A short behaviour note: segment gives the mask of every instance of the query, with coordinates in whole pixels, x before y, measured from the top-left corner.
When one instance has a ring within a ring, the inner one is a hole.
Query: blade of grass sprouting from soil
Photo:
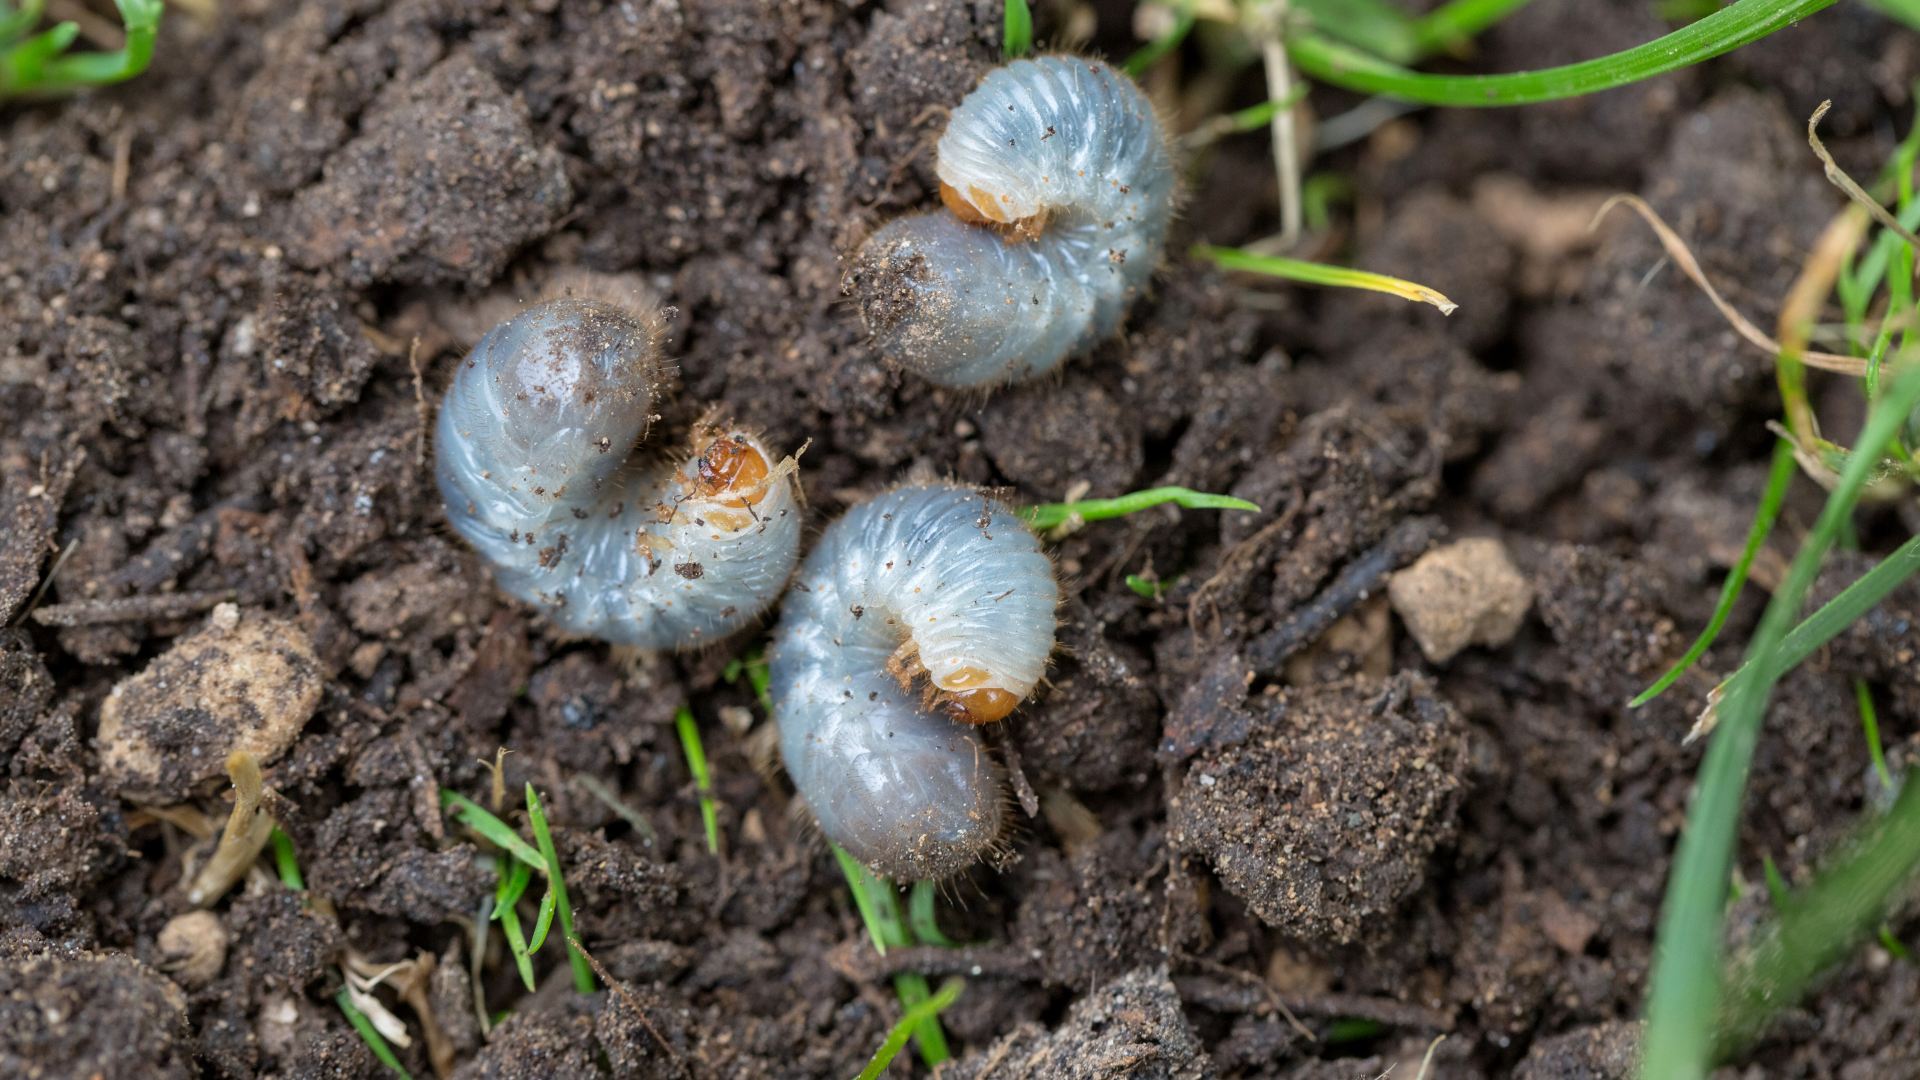
[[[272,849],[277,875],[286,887],[298,891],[305,891],[304,879],[298,863],[294,845],[289,835],[276,825],[270,834],[269,841]]]
[[[1010,60],[1025,55],[1032,47],[1032,15],[1027,0],[1005,0],[1003,23],[1003,53],[1005,58]]]
[[[21,38],[39,22],[44,10],[45,0],[27,0],[19,8],[9,11],[5,4],[0,4],[0,48],[7,46]]]
[[[568,954],[576,991],[583,994],[592,993],[595,988],[594,975],[586,959],[573,943],[577,938],[573,910],[543,808],[532,784],[528,782],[525,792],[530,824],[541,854],[552,869],[548,879],[562,933],[568,944]]]
[[[1670,873],[1660,924],[1648,1003],[1642,1075],[1667,1080],[1703,1078],[1713,1059],[1715,1024],[1722,996],[1721,948],[1725,901],[1741,807],[1753,753],[1772,687],[1785,671],[1783,642],[1825,555],[1857,501],[1879,455],[1854,454],[1768,606],[1750,644],[1748,668],[1731,679],[1717,728],[1705,756]],[[1920,369],[1906,369],[1871,413],[1858,445],[1882,447],[1920,400]]]
[[[1903,961],[1911,961],[1911,955],[1909,951],[1893,933],[1890,927],[1883,921],[1878,930],[1878,940],[1887,951],[1896,958]]]
[[[551,928],[557,906],[557,896],[553,890],[549,889],[542,898],[535,926],[527,946],[529,952],[539,952]]]
[[[1293,0],[1292,6],[1308,15],[1314,28],[1330,38],[1364,51],[1373,57],[1404,64],[1418,59],[1418,46],[1412,18],[1386,0]]]
[[[1223,269],[1252,272],[1314,285],[1348,288],[1379,292],[1434,306],[1444,314],[1451,314],[1459,306],[1437,290],[1414,282],[1386,275],[1276,256],[1262,255],[1241,249],[1201,245],[1193,249],[1196,256],[1211,261]]]
[[[1878,781],[1886,791],[1893,792],[1895,785],[1886,762],[1878,723],[1877,710],[1871,689],[1864,679],[1857,677],[1853,680],[1858,711],[1861,718],[1863,737],[1867,743],[1871,763]]]
[[[1019,516],[1034,530],[1043,531],[1056,527],[1074,518],[1089,522],[1121,517],[1167,503],[1190,509],[1222,509],[1258,512],[1260,507],[1248,501],[1224,495],[1198,492],[1182,487],[1171,486],[1142,490],[1115,498],[1033,505],[1019,510]]]
[[[1775,523],[1797,465],[1790,442],[1777,439],[1767,485],[1749,531],[1743,552],[1724,583],[1717,605],[1707,625],[1683,657],[1652,685],[1631,701],[1629,707],[1638,708],[1655,699],[1669,688],[1690,669],[1715,641],[1745,585],[1753,562]]]
[[[1836,0],[1738,0],[1730,5],[1654,41],[1601,58],[1553,68],[1499,75],[1473,76],[1418,74],[1316,33],[1298,35],[1288,42],[1288,53],[1299,70],[1316,79],[1357,92],[1377,94],[1432,105],[1475,107],[1520,105],[1580,96],[1629,84],[1696,64],[1745,45],[1829,6]]]
[[[125,40],[121,49],[111,52],[69,54],[68,50],[79,28],[71,23],[63,23],[31,42],[0,53],[0,101],[16,95],[53,96],[131,79],[145,71],[151,61],[163,6],[162,0],[115,0],[124,28]]]
[[[887,949],[887,933],[881,922],[881,917],[867,883],[873,880],[872,875],[838,845],[829,843],[847,881],[859,914],[877,953],[884,956]]]
[[[1895,589],[1920,571],[1920,536],[1914,536],[1794,628],[1781,643],[1777,660],[1784,670],[1790,670],[1870,611]],[[1722,683],[1718,692],[1723,703],[1734,680],[1744,673],[1749,663]]]
[[[452,810],[456,818],[495,845],[544,875],[548,873],[548,865],[540,853],[497,816],[459,793],[443,788],[441,792],[442,808]]]
[[[1292,107],[1305,97],[1311,88],[1309,84],[1300,83],[1282,98],[1269,100],[1209,119],[1182,138],[1182,145],[1190,151],[1203,147],[1226,135],[1266,129],[1280,109]]]
[[[696,787],[707,847],[710,853],[718,854],[719,836],[716,807],[711,795],[711,777],[701,738],[692,713],[685,705],[676,712],[676,728]]]
[[[915,1031],[932,1021],[958,997],[962,989],[961,980],[954,979],[946,982],[938,992],[907,1009],[874,1056],[858,1076],[858,1080],[878,1080]]]
[[[492,918],[500,922],[521,979],[530,994],[537,989],[530,951],[521,926],[516,906],[531,879],[531,869],[519,860],[507,860],[507,872],[499,877]]]
[[[871,941],[879,954],[885,955],[888,947],[905,947],[916,943],[911,929],[902,921],[893,885],[877,877],[836,844],[830,844],[849,886]],[[930,1016],[920,1022],[914,1036],[924,1062],[931,1068],[950,1057],[943,1030],[935,1017]],[[902,973],[894,976],[893,983],[903,1006],[910,1009],[928,998],[931,992],[924,977],[916,973]]]
[[[1730,995],[1717,1049],[1722,1057],[1741,1048],[1762,1030],[1769,1019],[1796,1001],[1820,972],[1840,961],[1879,924],[1891,902],[1920,866],[1920,783],[1906,783],[1889,811],[1870,824],[1842,858],[1804,889],[1785,898],[1776,921],[1761,930],[1752,946],[1735,961],[1729,981]]]
[[[935,910],[936,890],[933,881],[915,881],[910,889],[908,921],[913,936],[920,942],[949,948],[956,947],[957,943],[946,936],[939,928]]]
[[[389,1045],[370,1020],[350,999],[347,989],[343,987],[335,996],[336,1003],[351,1025],[381,1063],[405,1080],[412,1080],[410,1075],[400,1062]]]
[[[1122,64],[1123,71],[1137,79],[1167,55],[1182,44],[1195,24],[1194,0],[1178,0],[1175,9],[1175,21],[1167,30],[1127,57]]]
[[[1783,909],[1790,895],[1790,891],[1776,864],[1770,855],[1763,855],[1763,874],[1770,902],[1776,910]]]
[[[1458,47],[1526,5],[1531,0],[1452,0],[1413,22],[1412,33],[1417,54],[1424,56]]]
[[[1920,29],[1920,0],[1865,0],[1868,6],[1874,8],[1891,18],[1899,20],[1916,29]]]

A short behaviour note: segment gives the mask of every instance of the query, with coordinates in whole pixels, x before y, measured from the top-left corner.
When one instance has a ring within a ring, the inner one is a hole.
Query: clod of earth
[[[243,751],[266,765],[290,748],[317,707],[325,690],[323,674],[306,631],[295,622],[262,612],[222,604],[202,627],[183,637],[137,675],[116,685],[101,706],[98,739],[102,771],[109,784],[123,796],[141,801],[166,802],[184,799],[198,784],[222,775],[229,755]]]
[[[1367,679],[1255,698],[1248,707],[1257,714],[1245,743],[1204,751],[1189,766],[1179,795],[1170,808],[1170,840],[1178,849],[1206,856],[1227,889],[1244,901],[1265,922],[1305,941],[1337,945],[1379,939],[1389,928],[1389,917],[1424,884],[1431,854],[1454,838],[1466,785],[1467,739],[1463,721],[1424,675],[1402,673],[1382,682]]]
[[[1468,538],[1434,550],[1391,577],[1388,590],[1391,603],[1428,659],[1437,664],[1445,663],[1471,644],[1499,648],[1517,633],[1531,604],[1532,592],[1527,581],[1514,566],[1501,541],[1491,538]]]

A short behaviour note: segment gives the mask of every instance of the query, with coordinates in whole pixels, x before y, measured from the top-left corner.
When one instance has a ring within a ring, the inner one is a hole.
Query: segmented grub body
[[[968,488],[937,485],[898,489],[855,507],[828,529],[801,569],[785,602],[770,654],[771,688],[784,763],[826,836],[882,875],[898,880],[938,879],[969,867],[1001,834],[1003,776],[976,725],[1001,720],[1039,684],[1053,645],[1059,588],[1036,538],[1007,508]]]
[[[881,350],[935,383],[959,388],[1011,383],[1039,375],[1112,333],[1157,266],[1174,208],[1175,168],[1167,139],[1150,103],[1128,76],[1101,62],[1070,56],[1045,56],[995,69],[954,111],[937,148],[944,210],[905,216],[876,231],[857,255],[847,284]]]
[[[777,599],[797,561],[801,527],[790,464],[782,467],[754,435],[734,428],[697,431],[691,453],[677,461],[648,461],[634,451],[647,432],[662,378],[657,323],[607,304],[563,298],[534,306],[485,334],[464,362],[445,395],[436,430],[436,475],[451,525],[493,564],[500,587],[537,607],[564,631],[650,648],[679,648],[716,640],[749,623]]]

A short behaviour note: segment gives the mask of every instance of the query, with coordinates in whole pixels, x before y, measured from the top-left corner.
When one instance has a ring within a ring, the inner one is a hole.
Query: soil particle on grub
[[[960,1061],[943,1074],[949,1080],[986,1080],[991,1077],[1044,1077],[1066,1080],[1197,1080],[1213,1075],[1213,1066],[1182,1012],[1180,999],[1165,969],[1141,967],[1097,988],[1075,1002],[1062,1023],[1050,1032],[1036,1024],[1024,1024],[992,1045]]]
[[[324,691],[321,671],[306,632],[296,623],[257,611],[242,612],[228,604],[217,610],[202,628],[182,638],[136,676],[116,685],[101,706],[98,742],[105,781],[125,797],[151,801],[178,801],[200,783],[223,774],[228,755],[243,751],[268,765],[290,747],[318,705]]]
[[[1179,796],[1169,802],[1169,826],[1175,847],[1207,858],[1224,885],[1267,923],[1300,940],[1334,946],[1378,938],[1389,929],[1389,916],[1426,881],[1431,855],[1454,838],[1465,781],[1467,737],[1460,719],[1425,677],[1407,672],[1384,682],[1366,680],[1260,696],[1249,703],[1257,722],[1244,744],[1204,752],[1189,766]]]
[[[360,133],[328,159],[322,179],[295,196],[286,240],[295,261],[311,269],[330,269],[353,284],[463,282],[480,285],[492,279],[522,245],[549,232],[573,199],[560,155],[536,141],[525,107],[469,56],[455,54],[419,78],[387,91],[360,121]]]
[[[0,937],[0,1075],[28,1080],[55,1080],[66,1077],[188,1078],[195,1075],[184,993],[172,983],[129,956],[50,945],[28,931],[13,930]]]
[[[1429,552],[1390,578],[1389,594],[1395,612],[1400,616],[1430,662],[1445,663],[1469,645],[1496,647],[1506,644],[1517,633],[1532,601],[1531,589],[1496,538],[1468,538]]]

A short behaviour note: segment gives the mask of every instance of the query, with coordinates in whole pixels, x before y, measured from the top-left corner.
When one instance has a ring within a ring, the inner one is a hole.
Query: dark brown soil
[[[481,1077],[852,1076],[900,1015],[892,974],[967,978],[945,1021],[960,1076],[1412,1076],[1436,1036],[1432,1076],[1619,1077],[1630,1067],[1661,889],[1700,751],[1680,742],[1712,684],[1727,672],[1820,493],[1802,482],[1721,644],[1664,699],[1624,708],[1704,624],[1760,489],[1776,403],[1771,372],[1625,218],[1585,236],[1596,191],[1638,191],[1689,239],[1728,297],[1764,325],[1838,201],[1800,140],[1805,114],[1828,95],[1835,152],[1872,169],[1908,122],[1920,48],[1858,3],[1837,7],[1749,53],[1613,94],[1535,110],[1418,112],[1317,163],[1353,179],[1356,202],[1327,255],[1436,284],[1464,306],[1450,322],[1419,305],[1222,278],[1177,256],[1121,336],[1039,384],[985,396],[934,391],[882,363],[840,291],[847,256],[876,224],[933,196],[930,147],[948,109],[999,56],[999,0],[506,2],[227,3],[211,24],[173,12],[153,71],[123,89],[0,114],[0,925],[0,1076],[366,1077],[384,1073],[334,1004],[344,967],[410,961],[436,1042],[394,985],[376,993],[412,1025],[409,1071]],[[1090,527],[1053,545],[1070,596],[1050,686],[1011,721],[1005,745],[1034,788],[1003,863],[945,884],[940,918],[965,947],[871,950],[834,860],[796,815],[761,712],[723,669],[755,636],[686,657],[639,656],[564,638],[503,596],[444,527],[427,457],[431,407],[477,329],[563,281],[662,302],[679,379],[659,425],[679,432],[713,406],[796,447],[816,526],[865,494],[914,475],[948,475],[1032,502],[1175,483],[1254,499],[1258,515],[1157,511]],[[1907,589],[1784,682],[1760,746],[1738,861],[1755,918],[1763,858],[1799,880],[1879,793],[1851,698],[1856,675],[1875,691],[1890,765],[1906,768],[1920,732],[1920,591]],[[542,791],[585,943],[622,986],[581,998],[552,946],[529,996],[497,943],[475,964],[471,923],[495,881],[488,850],[440,811],[441,786],[489,803],[497,748],[507,817],[529,781]],[[1875,947],[1775,1027],[1741,1076],[1881,1076],[1913,1072],[1920,969]],[[1500,539],[1537,600],[1514,639],[1429,664],[1386,605],[1387,578],[1448,536]],[[311,891],[296,896],[262,869],[212,906],[228,944],[211,978],[160,942],[228,809],[222,765],[230,749],[254,749]],[[1639,0],[1538,0],[1487,38],[1471,65],[1507,70],[1577,59],[1654,36],[1665,25]],[[1192,162],[1187,212],[1168,248],[1256,240],[1274,227],[1265,141],[1240,136]],[[724,847],[712,856],[671,718],[684,702],[704,729]],[[140,704],[140,759],[128,767],[102,719]],[[1913,522],[1889,511],[1863,520],[1862,549],[1886,552]],[[252,690],[187,701],[238,654]],[[1094,48],[1129,49],[1125,5],[1105,3]],[[1819,381],[1837,431],[1849,431],[1852,388]],[[228,604],[280,634],[239,649]],[[1869,563],[1839,557],[1819,587],[1830,595]]]

